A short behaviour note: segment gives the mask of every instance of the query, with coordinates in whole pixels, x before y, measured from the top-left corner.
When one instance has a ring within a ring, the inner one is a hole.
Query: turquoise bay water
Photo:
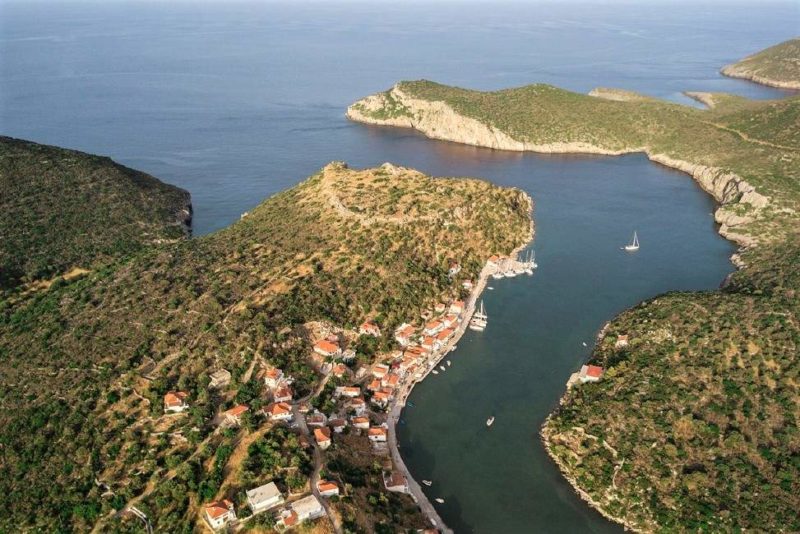
[[[403,454],[415,476],[436,481],[428,495],[447,499],[439,508],[445,521],[459,532],[506,533],[620,531],[580,502],[545,456],[538,438],[538,427],[562,394],[566,379],[589,354],[596,330],[621,310],[664,291],[714,289],[732,268],[728,259],[734,248],[717,235],[711,215],[713,203],[686,175],[649,163],[642,154],[619,157],[543,156],[503,153],[428,140],[414,133],[349,123],[342,114],[349,103],[401,80],[425,78],[478,89],[494,89],[543,81],[584,93],[596,86],[620,87],[691,104],[681,91],[727,91],[755,98],[779,98],[787,93],[720,76],[719,67],[754,51],[795,35],[800,24],[800,5],[793,1],[746,3],[699,2],[599,3],[566,2],[493,3],[273,2],[0,1],[0,133],[107,155],[192,192],[197,236],[225,227],[269,195],[291,186],[334,159],[363,167],[389,161],[441,176],[476,176],[527,190],[535,199],[537,274],[490,283],[495,289],[484,294],[491,324],[483,334],[468,332],[451,358],[453,367],[416,387],[399,430]],[[638,230],[643,249],[631,256],[618,250]],[[489,414],[498,418],[490,430],[484,426]]]

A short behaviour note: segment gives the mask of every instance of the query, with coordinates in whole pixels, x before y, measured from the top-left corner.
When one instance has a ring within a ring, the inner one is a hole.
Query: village
[[[263,391],[270,401],[258,413],[271,425],[282,425],[299,434],[303,445],[313,448],[315,467],[306,491],[297,493],[283,490],[271,479],[247,490],[247,514],[237,509],[230,499],[221,499],[202,505],[202,521],[211,531],[237,530],[259,514],[270,514],[275,528],[280,531],[291,529],[305,522],[328,516],[338,533],[337,520],[330,508],[329,500],[339,498],[344,490],[340,481],[322,478],[326,452],[345,434],[362,437],[372,453],[384,465],[383,486],[385,491],[407,494],[420,506],[435,527],[437,514],[407,470],[398,452],[394,428],[413,386],[433,373],[444,372],[447,368],[442,362],[469,325],[477,300],[489,277],[503,272],[511,263],[507,258],[492,256],[486,263],[477,282],[463,280],[459,293],[467,298],[438,303],[412,323],[403,323],[392,332],[395,349],[379,355],[368,365],[360,362],[353,347],[360,337],[380,338],[386,334],[374,320],[366,319],[356,330],[346,330],[325,324],[316,325],[310,360],[323,377],[319,389],[304,398],[297,398],[292,390],[293,378],[277,367],[265,368],[260,375]],[[238,428],[252,408],[245,404],[238,404],[218,414],[217,423],[222,428]],[[170,391],[164,395],[164,414],[179,414],[189,409],[191,401],[185,391]],[[224,389],[231,383],[231,372],[219,368],[210,375],[209,388]],[[570,383],[600,380],[602,369],[595,366],[583,366]],[[333,383],[331,399],[325,412],[313,407],[311,401],[331,388]],[[461,267],[454,262],[448,271],[452,279],[460,272]],[[422,532],[440,532],[436,527]]]

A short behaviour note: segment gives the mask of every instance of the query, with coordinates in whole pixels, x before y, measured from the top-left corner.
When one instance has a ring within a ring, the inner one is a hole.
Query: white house
[[[370,425],[370,421],[368,417],[362,416],[357,416],[352,418],[352,423],[355,428],[362,429],[369,429]]]
[[[338,496],[339,494],[339,488],[337,484],[333,482],[325,480],[319,480],[317,483],[317,488],[321,496],[325,497]]]
[[[396,330],[395,335],[395,339],[400,345],[404,346],[408,345],[411,341],[414,334],[414,328],[410,325],[404,323]]]
[[[266,484],[250,490],[246,491],[247,500],[253,514],[258,514],[283,503],[284,499],[274,482]]]
[[[317,443],[319,447],[323,450],[327,449],[331,444],[331,434],[329,429],[325,427],[319,428],[314,428],[314,436]]]
[[[338,396],[352,398],[358,397],[361,393],[360,388],[356,386],[340,386],[342,387],[337,387],[335,391],[335,395]]]
[[[284,374],[282,370],[277,368],[272,368],[266,372],[264,377],[265,385],[270,388],[277,388],[281,382],[284,378]]]
[[[293,395],[290,386],[282,385],[275,390],[273,401],[278,402],[291,402]]]
[[[313,494],[293,502],[291,506],[292,509],[297,515],[298,522],[301,522],[317,518],[325,515],[325,511],[322,505],[315,495]]]
[[[397,471],[393,471],[390,473],[384,474],[383,478],[385,487],[388,491],[404,493],[410,493],[406,477],[401,473]]]
[[[264,412],[270,420],[287,422],[292,420],[293,415],[291,406],[287,403],[283,402],[273,403],[267,406],[264,410]]]
[[[188,397],[188,392],[178,391],[174,392],[168,392],[164,397],[164,413],[181,413],[190,407],[186,400]]]
[[[219,530],[229,523],[236,520],[236,516],[233,503],[230,500],[224,499],[223,500],[212,502],[206,505],[204,516],[207,523],[214,530]]]
[[[380,329],[377,324],[371,321],[366,321],[360,325],[359,330],[359,335],[368,335],[376,337],[380,337],[381,335]]]
[[[249,407],[245,405],[238,405],[222,413],[224,422],[231,426],[237,426],[241,425],[242,421],[242,415],[248,411],[249,411]]]
[[[600,380],[602,376],[604,371],[602,367],[597,366],[593,365],[582,365],[579,375],[579,378],[582,383],[592,382],[596,382]]]
[[[381,427],[371,427],[368,432],[368,437],[371,441],[376,442],[387,442],[387,433],[385,428]]]
[[[337,356],[341,354],[341,349],[337,343],[325,339],[317,341],[314,345],[314,351],[319,354],[326,357]]]

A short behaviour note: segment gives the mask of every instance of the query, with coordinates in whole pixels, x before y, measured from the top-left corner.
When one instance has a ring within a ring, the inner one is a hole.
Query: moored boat
[[[495,418],[496,417],[492,416],[488,418],[486,422],[486,426],[488,427],[492,426],[495,420]]]

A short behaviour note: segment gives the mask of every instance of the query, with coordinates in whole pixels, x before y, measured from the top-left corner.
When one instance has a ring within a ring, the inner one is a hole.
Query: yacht
[[[640,248],[638,238],[636,230],[634,233],[633,240],[632,242],[624,247],[624,250],[629,251],[636,251]]]

